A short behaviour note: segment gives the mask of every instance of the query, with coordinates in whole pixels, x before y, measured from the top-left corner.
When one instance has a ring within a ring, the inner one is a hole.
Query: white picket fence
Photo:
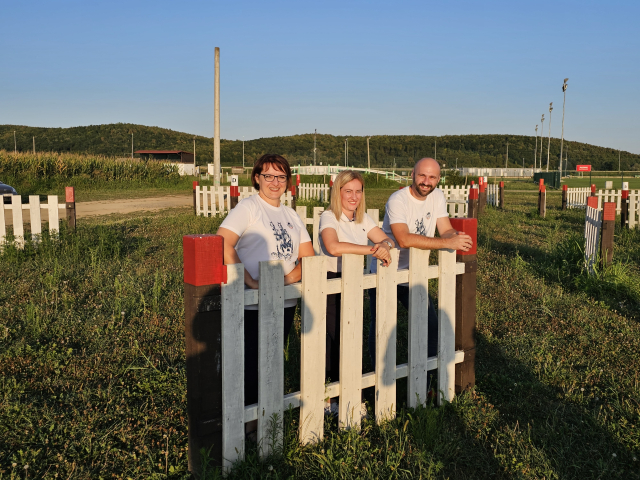
[[[298,198],[302,200],[316,199],[322,202],[328,202],[330,189],[329,185],[323,184],[300,184],[296,189],[296,193]]]
[[[582,187],[578,188],[567,188],[567,208],[586,208],[587,204],[587,199],[591,194],[591,189],[588,187]],[[629,190],[629,228],[634,228],[640,225],[640,190]],[[596,190],[596,195],[598,199],[598,210],[601,210],[604,202],[616,202],[616,215],[621,214],[621,203],[622,199],[621,190],[601,190]]]
[[[586,211],[584,236],[585,240],[585,263],[589,272],[593,274],[593,267],[597,259],[601,228],[602,226],[602,210],[587,206]]]
[[[284,287],[282,263],[277,261],[261,262],[259,269],[260,282],[258,290],[245,290],[243,264],[227,265],[227,282],[221,286],[222,332],[222,455],[225,468],[244,456],[245,423],[258,420],[257,434],[262,456],[266,456],[283,441],[280,430],[272,431],[273,419],[281,421],[287,408],[299,408],[300,439],[304,443],[316,442],[323,438],[325,398],[339,397],[339,425],[346,428],[359,428],[362,388],[375,387],[375,419],[379,421],[394,417],[396,408],[396,381],[407,376],[407,398],[409,406],[414,407],[427,400],[427,371],[438,368],[438,403],[452,400],[455,393],[455,365],[464,361],[464,351],[455,351],[456,275],[464,273],[466,265],[456,262],[456,251],[444,250],[438,252],[438,265],[429,265],[429,251],[411,249],[409,269],[399,271],[393,268],[377,268],[377,274],[364,274],[363,257],[358,255],[343,255],[342,278],[327,280],[325,256],[303,257],[302,282]],[[300,391],[284,395],[283,320],[284,300],[301,298],[301,346]],[[259,399],[257,404],[244,407],[244,307],[257,304],[259,308]],[[326,313],[326,295],[342,294],[340,358],[340,381],[325,385]],[[363,290],[377,288],[376,372],[362,374]],[[407,282],[410,290],[409,304],[408,363],[399,365],[396,361],[397,320],[397,284]],[[434,357],[427,357],[428,281],[438,279],[438,354]],[[393,249],[393,265],[397,265],[398,250]]]
[[[486,188],[487,198],[487,205],[492,205],[490,206],[498,207],[499,201],[499,184],[487,184]]]
[[[196,215],[201,216],[214,216],[221,214],[228,213],[231,209],[231,198],[229,186],[196,186]],[[253,187],[244,186],[246,187],[238,187],[239,191],[239,201],[243,199],[258,193]],[[290,191],[286,191],[281,198],[281,202],[285,205],[292,206],[292,197]]]
[[[447,210],[451,218],[460,218],[468,216],[468,203],[470,186],[439,186],[438,188],[443,191],[444,194],[447,201]]]
[[[60,219],[59,210],[67,208],[65,203],[59,203],[57,195],[49,195],[46,204],[41,204],[39,196],[35,195],[29,196],[29,203],[22,204],[20,195],[12,195],[10,204],[5,205],[0,196],[0,249],[7,241],[7,212],[11,211],[11,223],[15,243],[18,248],[23,248],[25,242],[24,211],[29,210],[30,235],[33,241],[37,241],[42,233],[42,211],[46,211],[49,234],[54,235],[60,230],[59,221]]]

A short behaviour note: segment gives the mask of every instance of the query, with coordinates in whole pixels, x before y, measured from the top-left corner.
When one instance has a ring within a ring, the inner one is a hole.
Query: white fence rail
[[[585,240],[585,262],[589,272],[593,274],[593,267],[597,259],[601,228],[602,226],[602,210],[597,209],[587,206],[586,211],[584,236]]]
[[[302,200],[316,199],[322,202],[328,202],[330,189],[329,185],[323,184],[300,184],[296,189],[296,193],[298,198]]]
[[[455,393],[455,365],[464,361],[464,351],[455,351],[456,275],[465,273],[464,263],[456,263],[455,251],[439,250],[438,265],[428,265],[430,251],[410,249],[410,269],[398,271],[391,268],[378,268],[377,274],[363,274],[363,256],[343,255],[342,278],[327,280],[325,256],[304,257],[302,283],[284,286],[281,262],[274,261],[260,263],[260,282],[258,290],[244,290],[244,265],[227,265],[227,283],[222,285],[222,394],[223,398],[222,453],[225,468],[244,455],[245,423],[258,420],[258,443],[262,445],[262,455],[268,455],[276,445],[270,444],[270,422],[275,418],[282,420],[284,411],[289,408],[300,408],[300,438],[303,443],[316,442],[323,438],[325,398],[340,397],[338,423],[343,427],[359,428],[360,420],[359,410],[362,388],[375,387],[375,415],[377,422],[395,416],[397,379],[407,377],[407,403],[413,407],[427,399],[427,370],[438,369],[439,402],[452,400]],[[283,324],[284,300],[301,298],[301,356],[300,391],[284,395]],[[244,307],[257,304],[259,308],[259,392],[257,404],[244,406]],[[325,385],[326,311],[326,296],[342,293],[341,330],[340,381]],[[363,290],[377,287],[376,371],[362,374]],[[410,291],[408,342],[409,348],[409,363],[397,365],[396,356],[397,316],[396,285],[408,282]],[[438,278],[438,355],[427,358],[428,281]],[[392,250],[394,257],[392,265],[397,265],[398,250]],[[281,436],[275,436],[276,443],[283,441]]]
[[[487,198],[487,205],[492,205],[490,206],[498,207],[499,199],[499,184],[487,184],[486,188]]]
[[[231,198],[229,186],[196,186],[196,215],[201,216],[214,216],[226,213],[231,210]],[[238,187],[239,191],[239,201],[253,195],[258,193],[253,187]],[[286,191],[281,198],[281,202],[288,206],[292,206],[292,197],[290,191]]]
[[[579,208],[583,209],[587,207],[587,199],[591,194],[591,189],[588,187],[582,187],[578,188],[567,188],[567,208]],[[640,190],[629,190],[629,228],[634,228],[640,224]],[[601,210],[604,202],[616,202],[616,215],[621,214],[621,203],[622,199],[621,190],[604,190],[600,189],[595,192],[598,199],[598,204],[597,209]]]
[[[462,175],[477,176],[500,177],[533,177],[533,174],[542,171],[538,168],[535,169],[531,168],[489,168],[471,167],[464,167],[459,169]]]
[[[11,204],[5,204],[0,196],[0,249],[7,241],[7,227],[11,225],[13,232],[14,240],[18,248],[23,248],[25,241],[25,224],[24,211],[28,211],[28,222],[30,225],[30,234],[33,241],[37,241],[42,233],[42,225],[45,221],[50,234],[55,234],[60,230],[59,221],[60,219],[59,210],[67,208],[65,203],[59,203],[57,195],[49,195],[46,204],[41,204],[39,196],[35,195],[29,196],[29,203],[22,204],[20,195],[11,195]],[[47,219],[43,221],[42,214],[43,211],[47,214]],[[11,211],[10,215],[7,214]]]

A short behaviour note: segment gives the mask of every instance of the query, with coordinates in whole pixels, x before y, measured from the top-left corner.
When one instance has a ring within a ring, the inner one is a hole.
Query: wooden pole
[[[629,229],[629,193],[628,182],[623,182],[622,186],[621,197],[621,227]]]
[[[601,266],[605,266],[611,263],[613,258],[615,221],[616,211],[616,202],[604,202],[603,207],[602,228],[601,232],[600,255],[600,260]]]
[[[197,195],[197,187],[199,186],[199,182],[197,181],[193,181],[192,186],[193,184],[193,202],[194,214],[197,215],[196,201]],[[206,195],[205,197],[205,201],[207,201],[206,199]]]
[[[204,235],[187,235],[183,237],[185,327],[186,349],[187,403],[188,427],[188,466],[190,473],[199,474],[201,467],[200,449],[204,449],[213,461],[214,466],[222,466],[222,372],[220,367],[221,349],[221,284],[226,282],[226,267],[223,263],[224,240],[222,236],[206,234]]]
[[[66,213],[66,217],[68,224],[69,231],[70,230],[76,231],[76,216],[75,195],[75,191],[74,187],[65,187]]]
[[[499,205],[501,209],[504,209],[504,181],[500,181],[499,184]]]
[[[473,246],[468,252],[456,251],[456,261],[465,263],[465,273],[456,276],[455,351],[464,350],[464,362],[455,365],[455,391],[457,395],[467,389],[472,388],[475,384],[475,346],[476,295],[477,249],[477,218],[452,218],[450,220],[453,228],[472,237]]]
[[[468,218],[473,218],[478,219],[478,198],[479,194],[478,189],[473,185],[472,185],[469,192],[468,209]]]
[[[562,189],[562,205],[561,209],[564,210],[568,209],[567,208],[567,202],[568,190],[568,186],[565,184]]]
[[[214,70],[214,185],[219,187],[220,183],[220,105],[220,51],[219,47],[215,47]]]
[[[230,203],[231,209],[235,208],[237,206],[239,198],[239,186],[230,186]]]
[[[296,185],[292,185],[290,189],[292,197],[292,203],[291,208],[295,210],[296,208],[296,203],[297,199],[296,194]]]
[[[539,215],[543,218],[547,217],[546,216],[546,186],[542,183],[539,188]]]

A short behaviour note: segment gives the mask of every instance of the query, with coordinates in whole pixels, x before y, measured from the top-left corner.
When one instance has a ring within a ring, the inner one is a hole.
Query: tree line
[[[197,164],[204,165],[213,161],[213,139],[162,128],[131,124],[118,123],[67,128],[52,128],[4,125],[0,126],[0,149],[14,151],[14,130],[16,150],[20,152],[32,152],[34,136],[36,151],[67,153],[81,153],[125,158],[131,155],[132,133],[134,150],[182,150],[192,152],[195,138]],[[371,167],[408,168],[418,159],[427,156],[436,158],[448,167],[533,167],[536,144],[538,163],[542,147],[542,166],[547,167],[547,140],[530,136],[508,135],[455,135],[433,136],[411,135],[370,136],[369,148]],[[563,155],[569,161],[562,166],[574,171],[577,164],[591,164],[594,170],[624,170],[640,170],[640,155],[616,150],[564,139]],[[264,153],[280,153],[295,165],[312,165],[314,161],[314,134],[303,134],[294,136],[262,138],[245,141],[244,148],[245,165],[249,166]],[[367,167],[367,137],[317,134],[315,160],[317,164],[345,165],[345,139],[348,143],[348,166]],[[242,140],[222,140],[221,144],[221,161],[223,165],[242,166],[243,152]],[[552,138],[549,154],[549,168],[554,171],[558,168],[560,152],[560,139]]]

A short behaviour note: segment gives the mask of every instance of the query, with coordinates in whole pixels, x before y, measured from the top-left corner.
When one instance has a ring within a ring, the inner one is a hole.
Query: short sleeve
[[[378,227],[378,224],[372,217],[365,213],[363,220],[364,227],[367,234],[375,227]]]
[[[389,225],[400,223],[408,223],[408,217],[407,206],[406,202],[403,202],[399,195],[392,195],[389,199],[386,206],[386,215],[388,215],[389,221]]]
[[[331,210],[327,210],[321,215],[319,225],[319,232],[321,232],[327,228],[332,228],[338,232],[339,226],[338,220],[336,219],[335,215]]]
[[[434,217],[436,218],[449,217],[446,204],[446,199],[443,192],[439,191],[439,195],[436,197],[436,201],[434,207]]]
[[[247,229],[251,225],[252,217],[251,210],[246,203],[242,202],[232,209],[223,221],[219,228],[225,228],[233,232],[238,236],[242,236]]]

